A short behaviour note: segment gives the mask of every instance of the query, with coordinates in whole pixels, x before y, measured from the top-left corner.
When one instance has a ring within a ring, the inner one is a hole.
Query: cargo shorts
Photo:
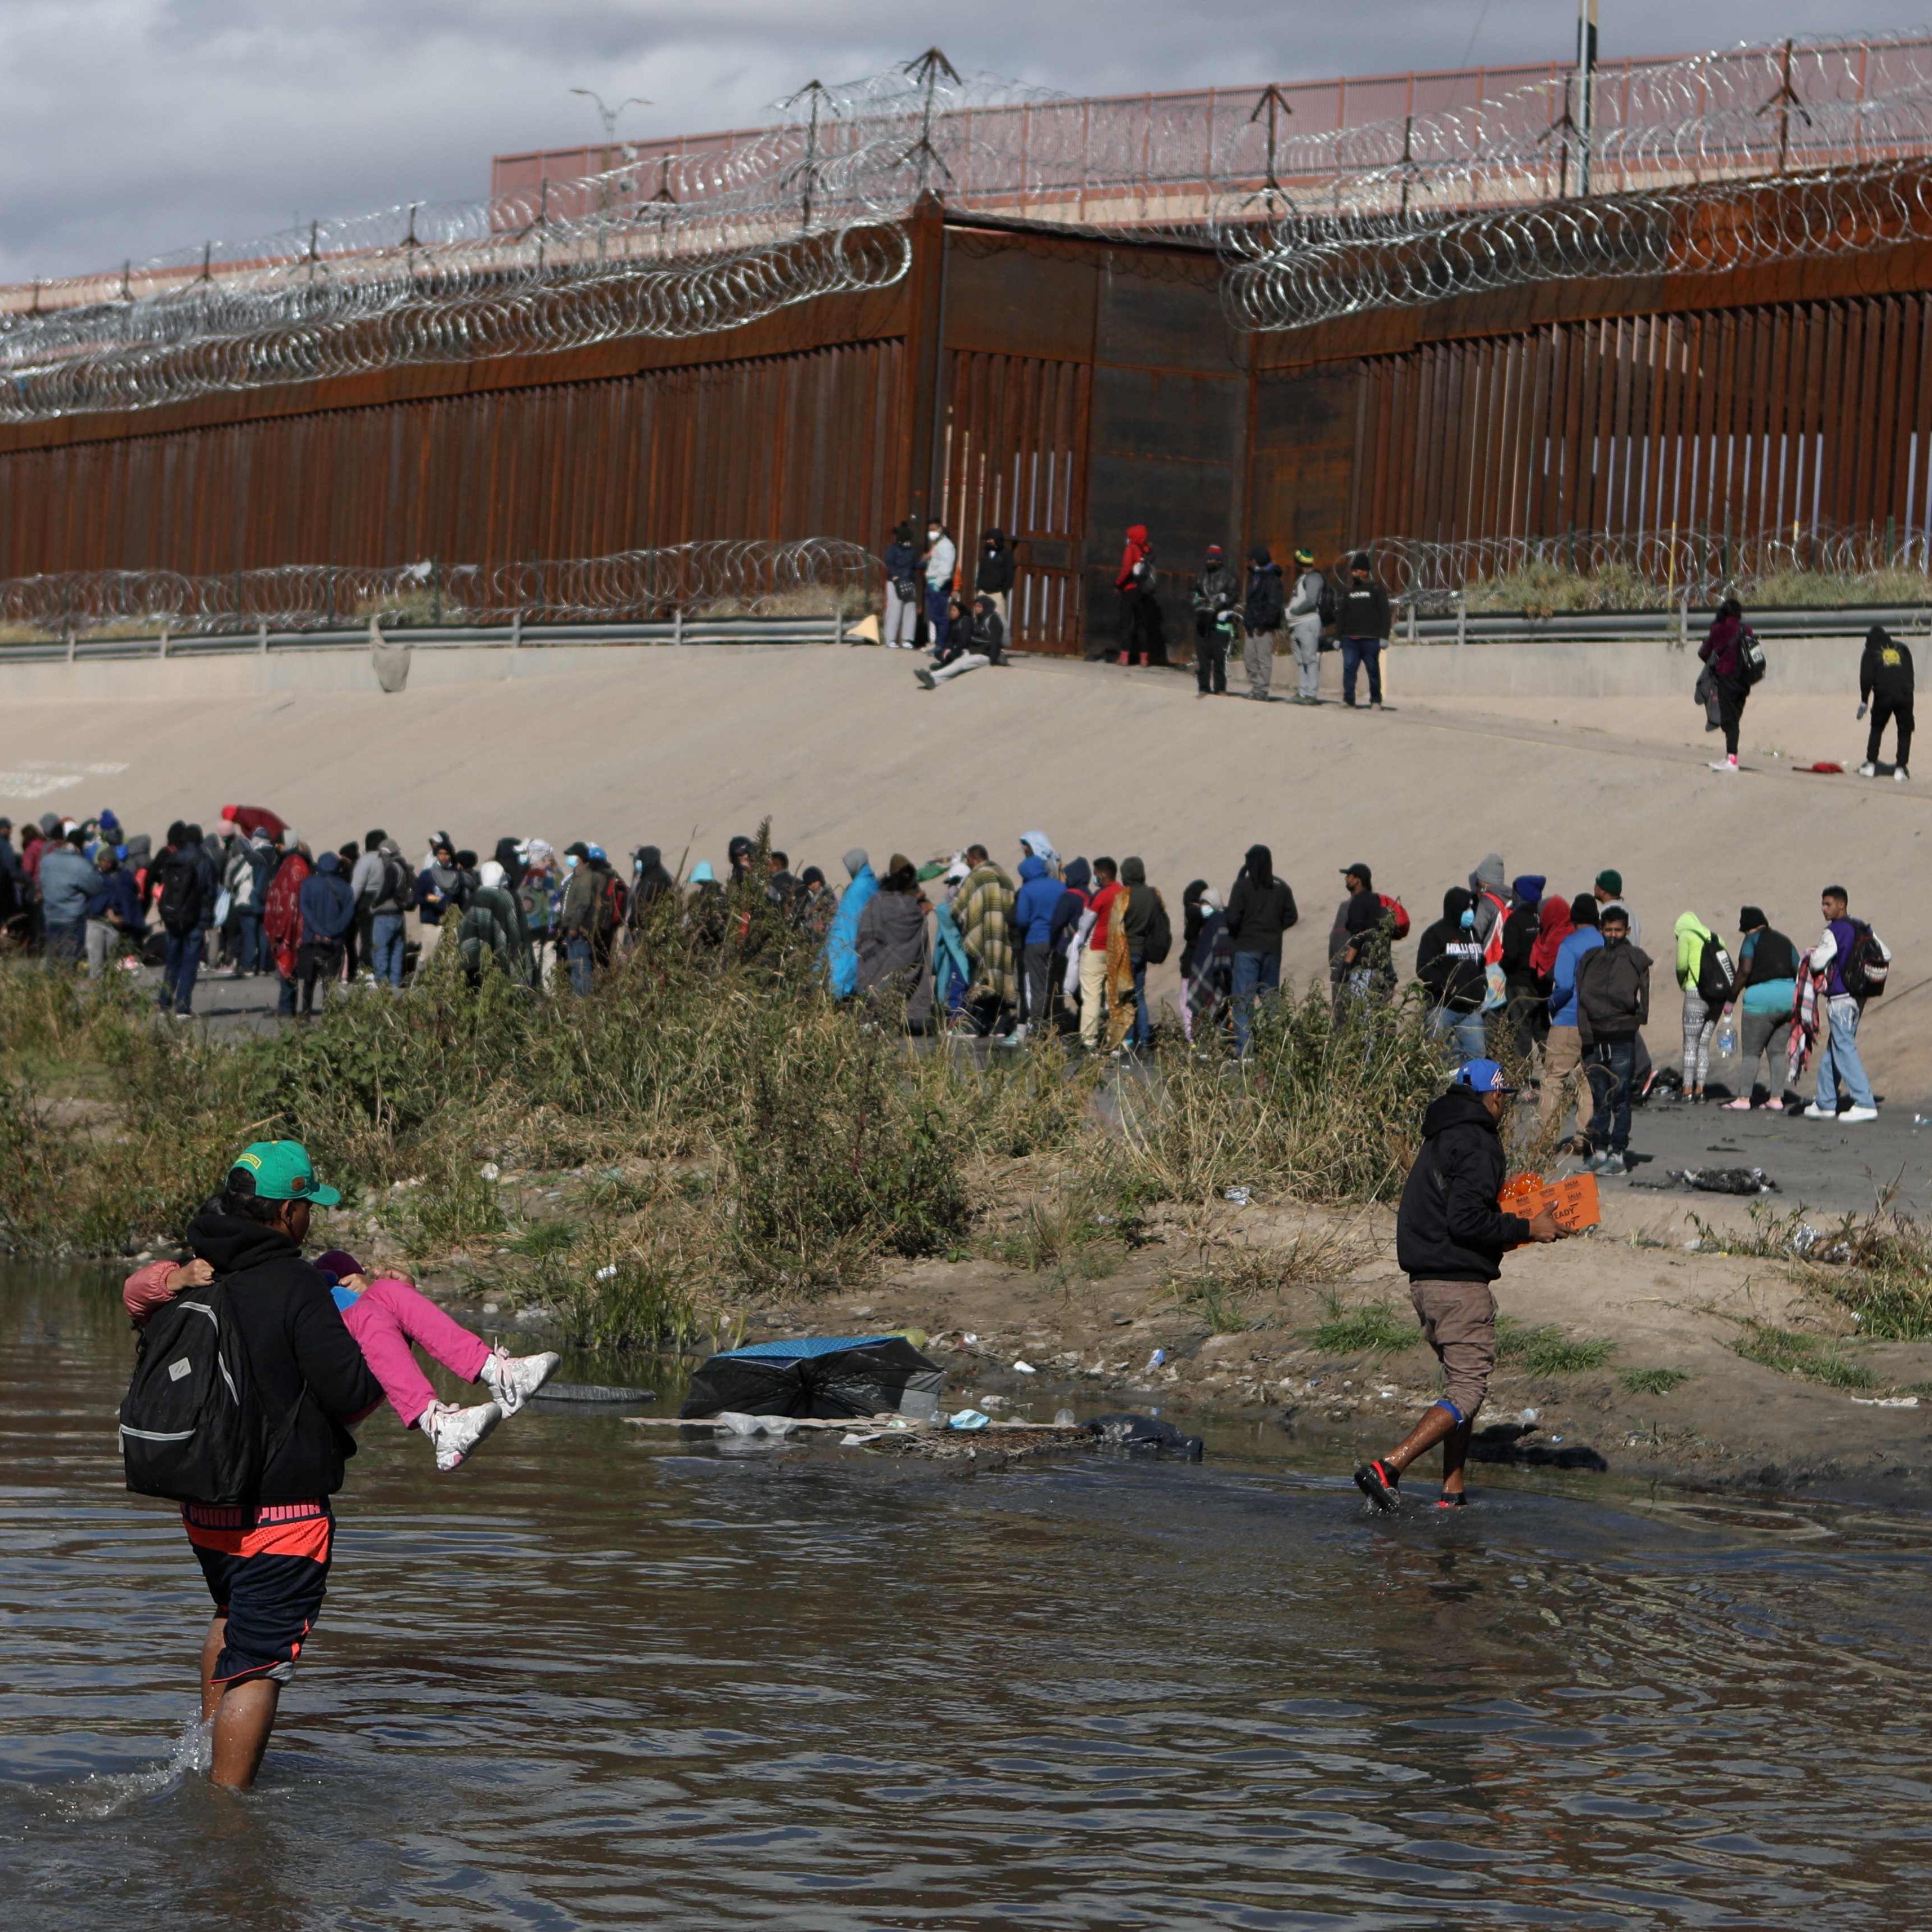
[[[1410,1294],[1425,1337],[1442,1364],[1447,1381],[1443,1400],[1466,1423],[1472,1420],[1483,1405],[1496,1360],[1496,1300],[1490,1286],[1479,1282],[1412,1280]]]

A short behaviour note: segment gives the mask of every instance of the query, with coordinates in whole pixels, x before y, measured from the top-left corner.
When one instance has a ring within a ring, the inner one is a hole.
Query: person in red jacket
[[[296,1016],[296,973],[302,934],[300,893],[313,868],[308,846],[298,841],[284,854],[270,881],[264,903],[262,934],[272,952],[279,982],[278,1012],[284,1017]]]
[[[1159,611],[1153,592],[1154,575],[1152,549],[1147,526],[1137,524],[1129,527],[1115,586],[1121,599],[1119,662],[1124,665],[1137,660],[1144,667],[1150,664],[1154,650],[1160,647]]]

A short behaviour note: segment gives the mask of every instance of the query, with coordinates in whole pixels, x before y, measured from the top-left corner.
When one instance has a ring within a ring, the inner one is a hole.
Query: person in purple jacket
[[[1818,1057],[1815,1097],[1803,1117],[1814,1120],[1833,1120],[1842,1124],[1864,1124],[1879,1118],[1872,1090],[1856,1043],[1863,1004],[1847,986],[1844,971],[1857,938],[1857,928],[1849,916],[1848,895],[1843,886],[1829,885],[1820,896],[1826,929],[1808,958],[1812,970],[1826,974],[1828,1034]],[[1838,1105],[1840,1082],[1852,1105],[1841,1113]]]

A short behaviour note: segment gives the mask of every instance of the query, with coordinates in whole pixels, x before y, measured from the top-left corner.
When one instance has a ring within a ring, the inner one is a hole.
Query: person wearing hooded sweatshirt
[[[893,854],[886,874],[861,910],[855,940],[856,961],[856,992],[864,998],[875,1018],[902,1021],[908,1033],[917,1036],[928,1030],[933,1015],[933,981],[927,924],[928,905],[919,887],[916,869],[904,855]]]
[[[279,980],[278,1012],[283,1018],[296,1016],[297,977],[304,931],[299,896],[313,869],[307,848],[298,841],[282,854],[265,897],[264,938]]]
[[[884,553],[885,620],[884,642],[887,648],[911,650],[916,648],[917,626],[920,608],[920,560],[914,524],[908,520],[896,526]]]
[[[1078,957],[1076,950],[1079,926],[1090,903],[1092,870],[1084,857],[1076,857],[1065,867],[1061,891],[1054,908],[1049,928],[1051,1004],[1049,1009],[1058,1026],[1062,1011],[1070,1005],[1077,992]]]
[[[1746,669],[1744,649],[1746,628],[1739,601],[1734,596],[1725,598],[1698,653],[1718,702],[1719,725],[1724,734],[1726,758],[1712,768],[1733,775],[1738,770],[1738,752],[1742,716],[1751,686]]]
[[[1890,636],[1882,626],[1875,624],[1869,629],[1861,658],[1859,719],[1864,719],[1869,706],[1870,717],[1864,761],[1858,768],[1860,776],[1876,776],[1883,733],[1887,724],[1896,722],[1896,760],[1892,775],[1896,782],[1906,782],[1914,723],[1914,665],[1910,646]]]
[[[1274,652],[1287,610],[1281,573],[1265,546],[1258,544],[1251,550],[1246,590],[1242,610],[1244,664],[1249,680],[1248,698],[1256,701],[1269,702]]]
[[[1018,866],[1019,886],[1013,910],[1014,929],[1020,952],[1022,1028],[1036,1030],[1045,1024],[1051,1012],[1049,994],[1052,956],[1052,931],[1054,912],[1062,897],[1063,886],[1051,874],[1046,860],[1029,850]]]
[[[1382,649],[1390,637],[1392,625],[1391,605],[1386,590],[1373,580],[1369,553],[1359,551],[1351,560],[1348,580],[1337,602],[1337,629],[1342,658],[1343,702],[1348,708],[1356,708],[1357,670],[1366,666],[1370,707],[1378,711],[1382,708],[1380,660]]]
[[[358,888],[358,910],[366,910],[368,946],[365,960],[375,984],[400,990],[402,986],[406,918],[414,902],[414,878],[396,842],[386,836],[380,838],[374,855],[377,868],[374,884],[365,892]],[[367,852],[356,867],[356,877],[362,877],[369,856]]]
[[[350,882],[342,876],[339,855],[325,851],[317,861],[314,874],[302,885],[298,897],[303,933],[298,967],[301,994],[300,1016],[304,1019],[314,1015],[317,980],[326,983],[338,976],[343,964],[344,941],[357,919],[357,900]]]
[[[634,932],[643,923],[651,906],[675,892],[676,881],[662,862],[661,849],[655,845],[640,845],[632,851],[633,877],[628,920]]]
[[[1574,1088],[1576,1130],[1570,1146],[1588,1152],[1588,1130],[1593,1103],[1587,1082],[1581,1078],[1582,1049],[1576,992],[1576,973],[1582,956],[1602,945],[1597,901],[1591,894],[1582,894],[1572,901],[1569,909],[1572,927],[1555,950],[1551,967],[1551,989],[1546,1001],[1550,1015],[1544,1076],[1538,1100],[1542,1130],[1548,1132]]]
[[[1198,902],[1199,917],[1190,955],[1183,968],[1184,1022],[1188,1039],[1198,1043],[1226,1034],[1232,991],[1233,954],[1225,904],[1218,890],[1204,883]]]
[[[44,956],[50,964],[66,966],[78,964],[83,956],[85,923],[88,904],[98,888],[98,874],[83,854],[82,838],[78,831],[69,837],[50,842],[39,862],[39,879],[45,930]],[[188,1001],[184,1000],[181,1010],[187,1012]]]
[[[1503,923],[1500,960],[1507,1003],[1507,1012],[1497,1017],[1505,1022],[1516,1053],[1526,1060],[1539,1041],[1541,1030],[1537,1017],[1546,1010],[1544,1003],[1546,992],[1534,970],[1531,957],[1541,930],[1541,904],[1546,880],[1543,875],[1519,875],[1510,884],[1511,908]]]
[[[1481,944],[1474,933],[1472,896],[1466,888],[1452,887],[1444,894],[1442,918],[1425,930],[1418,943],[1415,975],[1430,998],[1429,1022],[1432,1034],[1452,1041],[1460,1059],[1481,1058],[1485,1041],[1481,1010],[1486,988]]]
[[[878,889],[878,881],[870,864],[868,854],[862,848],[853,848],[844,854],[844,862],[850,883],[842,896],[827,937],[823,957],[830,986],[835,999],[849,999],[857,990],[858,961],[856,941],[859,923],[866,904]]]
[[[976,596],[988,598],[1000,621],[1003,635],[1010,631],[1009,601],[1016,576],[1016,561],[1012,545],[1004,531],[993,527],[983,533],[974,586]]]
[[[196,1213],[187,1229],[187,1246],[228,1286],[227,1312],[263,1415],[285,1420],[270,1433],[255,1502],[245,1510],[183,1503],[183,1523],[216,1606],[202,1656],[202,1713],[212,1731],[212,1781],[242,1790],[253,1784],[274,1721],[280,1696],[322,1609],[333,1540],[331,1497],[341,1488],[355,1443],[348,1428],[376,1408],[383,1396],[321,1273],[302,1258],[313,1208],[335,1205],[338,1192],[317,1183],[307,1150],[297,1142],[254,1143],[236,1158],[220,1192]],[[355,903],[345,880],[336,880],[352,918]]]
[[[1221,544],[1208,545],[1202,567],[1196,578],[1192,599],[1196,641],[1196,666],[1198,696],[1226,694],[1226,650],[1240,592],[1239,578],[1228,562]]]
[[[1226,926],[1231,952],[1231,997],[1238,1052],[1244,1055],[1250,1047],[1252,1012],[1258,1000],[1274,994],[1280,986],[1283,935],[1298,922],[1298,911],[1291,887],[1274,872],[1270,848],[1258,843],[1247,849],[1241,872],[1233,883],[1226,901]]]
[[[566,880],[560,903],[558,922],[572,992],[581,998],[591,992],[594,978],[594,950],[600,880],[589,862],[591,848],[584,841],[575,841],[566,848],[564,856]]]
[[[1154,594],[1154,572],[1152,548],[1147,526],[1138,523],[1128,527],[1114,586],[1120,597],[1118,662],[1124,666],[1137,658],[1142,667],[1149,664],[1159,626],[1159,614]]]
[[[1387,1511],[1400,1506],[1400,1478],[1408,1467],[1439,1442],[1443,1448],[1442,1508],[1460,1507],[1466,1501],[1465,1467],[1476,1417],[1483,1406],[1497,1355],[1494,1288],[1504,1252],[1526,1242],[1554,1242],[1562,1232],[1548,1208],[1528,1219],[1504,1212],[1498,1203],[1508,1168],[1498,1126],[1512,1093],[1496,1061],[1478,1058],[1458,1067],[1449,1090],[1431,1102],[1423,1118],[1423,1146],[1406,1178],[1397,1210],[1397,1264],[1409,1276],[1412,1300],[1420,1326],[1445,1373],[1445,1392],[1394,1450],[1357,1468],[1354,1480],[1374,1508]]]
[[[1688,910],[1679,915],[1675,926],[1676,978],[1682,994],[1683,1084],[1685,1099],[1696,1104],[1704,1102],[1711,1048],[1718,1023],[1718,1011],[1707,1003],[1699,992],[1706,948],[1713,942],[1714,934],[1694,912]]]
[[[1298,676],[1295,704],[1318,706],[1322,596],[1326,586],[1324,574],[1316,568],[1312,554],[1304,549],[1298,549],[1293,556],[1298,574],[1286,614]]]
[[[1758,907],[1746,905],[1738,916],[1741,941],[1738,958],[1742,1042],[1741,1088],[1744,1090],[1726,1106],[1738,1111],[1777,1103],[1773,1096],[1781,1093],[1786,1112],[1793,1110],[1798,1098],[1786,1084],[1789,1061],[1786,1046],[1796,1004],[1799,955],[1790,938],[1769,927],[1764,912]],[[1761,1085],[1756,1077],[1760,1061],[1768,1060],[1770,1078]]]
[[[1151,1045],[1152,1030],[1145,985],[1150,939],[1165,908],[1157,891],[1148,883],[1143,860],[1131,855],[1122,861],[1120,880],[1126,895],[1118,919],[1126,943],[1132,981],[1134,1014],[1126,1035],[1129,1044],[1142,1047]]]
[[[446,831],[434,834],[427,864],[418,872],[415,895],[420,946],[419,962],[425,964],[440,941],[445,920],[453,926],[461,910],[467,884],[456,863],[454,842]]]

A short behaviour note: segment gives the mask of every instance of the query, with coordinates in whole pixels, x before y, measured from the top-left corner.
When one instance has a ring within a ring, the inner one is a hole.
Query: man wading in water
[[[298,1142],[280,1142],[251,1145],[229,1171],[224,1190],[196,1214],[187,1231],[189,1248],[228,1283],[231,1312],[264,1415],[288,1420],[271,1432],[256,1502],[252,1508],[182,1503],[182,1520],[215,1604],[202,1658],[202,1717],[212,1725],[212,1782],[239,1790],[253,1785],[275,1719],[280,1693],[321,1610],[332,1553],[333,1517],[328,1498],[341,1487],[354,1444],[345,1426],[375,1408],[383,1394],[332,1298],[328,1280],[301,1256],[314,1205],[334,1206],[340,1194],[316,1183],[308,1152]]]
[[[1407,1467],[1439,1442],[1443,1446],[1443,1491],[1438,1508],[1457,1508],[1466,1504],[1464,1468],[1476,1415],[1484,1402],[1496,1359],[1496,1303],[1492,1290],[1504,1250],[1530,1241],[1553,1242],[1562,1232],[1547,1208],[1528,1220],[1502,1211],[1498,1202],[1504,1180],[1504,1156],[1498,1126],[1511,1092],[1496,1061],[1478,1058],[1458,1067],[1451,1088],[1432,1102],[1424,1117],[1424,1144],[1408,1176],[1398,1209],[1397,1263],[1410,1276],[1412,1297],[1423,1331],[1446,1372],[1446,1391],[1395,1450],[1357,1468],[1354,1482],[1376,1508],[1390,1511],[1400,1506],[1399,1478]]]

